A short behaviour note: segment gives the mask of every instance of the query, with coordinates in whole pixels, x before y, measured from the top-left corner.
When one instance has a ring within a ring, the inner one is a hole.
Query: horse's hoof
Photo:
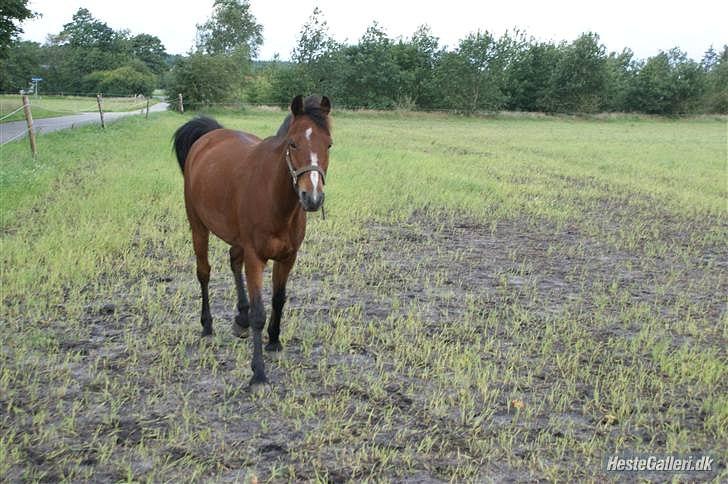
[[[202,327],[204,328],[201,331],[200,336],[203,337],[212,336],[213,332],[211,326],[210,328],[206,328]]]
[[[265,346],[265,350],[271,352],[277,352],[282,351],[283,348],[281,343],[279,342],[270,342]]]
[[[247,338],[249,334],[249,327],[244,327],[240,326],[237,322],[233,322],[232,327],[232,331],[235,336],[241,338]]]

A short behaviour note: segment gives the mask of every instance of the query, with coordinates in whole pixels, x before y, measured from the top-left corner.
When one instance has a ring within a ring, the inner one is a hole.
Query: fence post
[[[102,129],[105,129],[104,116],[102,108],[102,94],[98,92],[97,97],[97,101],[101,124]]]
[[[183,97],[181,93],[179,93],[178,96],[179,109],[180,113],[184,113]]]
[[[146,97],[146,112],[145,119],[148,119],[149,114],[149,110],[150,98],[148,97]]]
[[[27,94],[22,94],[22,99],[24,112],[27,124],[28,134],[32,154],[34,158],[37,156],[37,149],[31,109],[30,108],[29,98]]]

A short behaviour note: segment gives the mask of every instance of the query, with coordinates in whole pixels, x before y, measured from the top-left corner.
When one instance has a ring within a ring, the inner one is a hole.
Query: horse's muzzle
[[[324,202],[325,194],[322,192],[314,192],[300,191],[299,196],[300,202],[304,210],[310,212],[319,210],[322,206]]]

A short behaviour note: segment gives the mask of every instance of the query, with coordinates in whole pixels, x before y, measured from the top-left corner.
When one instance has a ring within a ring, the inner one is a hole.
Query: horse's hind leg
[[[235,318],[232,328],[235,335],[239,337],[247,336],[249,328],[249,304],[246,292],[244,280],[242,275],[243,255],[243,248],[234,246],[230,248],[230,264],[234,277],[237,295],[237,307],[238,313]]]
[[[210,276],[210,267],[208,259],[208,252],[209,230],[203,226],[192,226],[193,245],[197,261],[197,277],[201,287],[202,303],[201,316],[202,332],[202,336],[207,336],[212,334],[212,318],[209,306],[209,297],[208,288]]]
[[[268,327],[269,343],[264,347],[268,351],[279,351],[283,349],[279,339],[280,331],[280,324],[284,305],[286,301],[286,286],[288,277],[296,258],[292,258],[291,260],[283,262],[275,262],[273,268],[273,287],[272,310]]]

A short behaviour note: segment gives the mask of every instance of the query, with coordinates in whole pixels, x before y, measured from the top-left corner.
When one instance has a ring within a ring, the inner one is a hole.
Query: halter
[[[311,164],[295,170],[292,164],[290,156],[290,145],[286,150],[285,157],[289,172],[291,176],[294,190],[297,188],[298,182],[298,178],[305,173],[315,171],[319,173],[322,179],[322,183],[325,184],[325,173],[319,166]]]
[[[295,170],[292,164],[290,153],[290,146],[288,146],[285,154],[285,158],[290,175],[292,179],[293,190],[296,191],[298,183],[298,178],[305,173],[315,171],[321,176],[322,182],[325,186],[325,172],[317,165],[311,164]],[[325,211],[323,203],[321,206],[322,217],[325,221]]]

